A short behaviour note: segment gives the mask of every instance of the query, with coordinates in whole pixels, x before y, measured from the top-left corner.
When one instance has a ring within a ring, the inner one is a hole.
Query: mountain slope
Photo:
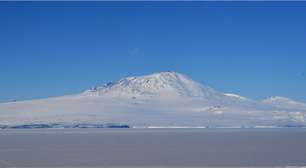
[[[272,97],[262,100],[262,103],[278,107],[282,108],[295,109],[306,109],[306,104],[301,102],[299,102],[289,98],[277,96],[273,96],[275,97]]]
[[[132,77],[124,78],[114,83],[108,83],[99,87],[95,87],[80,94],[36,100],[5,103],[0,104],[0,125],[46,124],[58,126],[62,124],[69,128],[72,125],[84,124],[90,127],[108,123],[125,124],[132,126],[139,127],[159,126],[161,127],[176,126],[199,127],[234,127],[275,126],[298,126],[305,125],[304,117],[306,112],[306,108],[302,106],[290,103],[290,107],[283,107],[268,101],[255,101],[238,95],[219,92],[209,87],[194,81],[184,75],[173,72],[162,72],[144,76]]]

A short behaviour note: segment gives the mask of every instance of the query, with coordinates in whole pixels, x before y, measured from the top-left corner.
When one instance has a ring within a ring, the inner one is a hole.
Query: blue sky
[[[0,2],[0,101],[22,100],[55,96],[80,92],[92,86],[119,79],[126,76],[148,74],[154,72],[173,70],[187,75],[195,80],[221,91],[235,93],[255,99],[261,99],[273,95],[286,96],[306,102],[306,2]]]

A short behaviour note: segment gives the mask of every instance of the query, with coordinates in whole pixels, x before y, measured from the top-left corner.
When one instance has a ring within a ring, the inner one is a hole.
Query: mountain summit
[[[124,78],[115,83],[109,83],[102,86],[91,89],[84,92],[83,95],[102,96],[161,96],[165,96],[169,97],[174,96],[204,97],[209,97],[218,93],[211,88],[210,88],[192,80],[186,76],[182,74],[175,72],[161,72],[159,73],[155,73],[150,75],[134,77],[130,77]]]
[[[247,127],[271,127],[306,126],[305,117],[306,111],[306,107],[304,103],[296,102],[288,98],[280,97],[275,97],[261,101],[257,101],[231,93],[223,93],[201,84],[179,73],[173,72],[161,72],[143,76],[127,77],[113,83],[108,83],[101,86],[90,89],[80,94],[35,100],[5,103],[0,103],[0,128],[30,128],[38,126],[57,127],[103,127],[109,125],[109,123],[115,123],[137,127]]]

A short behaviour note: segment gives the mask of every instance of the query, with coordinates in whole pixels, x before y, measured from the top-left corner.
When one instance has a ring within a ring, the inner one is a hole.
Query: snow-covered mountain
[[[174,97],[178,96],[193,97],[197,97],[208,98],[219,94],[211,88],[200,84],[196,82],[181,74],[173,72],[160,72],[162,73],[157,73],[145,76],[133,77],[128,77],[120,80],[116,83],[108,83],[100,87],[96,87],[90,90],[85,91],[82,95],[103,96],[108,96],[115,97],[122,96],[120,97],[128,96],[126,97],[133,96],[159,96]]]
[[[299,102],[289,98],[277,96],[275,96],[262,100],[262,104],[263,103],[270,105],[271,105],[282,108],[295,109],[299,109],[303,110],[304,109],[305,111],[306,107],[306,104],[304,103]]]
[[[271,98],[261,101],[257,101],[238,95],[231,93],[222,93],[192,80],[184,75],[174,72],[162,72],[144,76],[132,77],[124,78],[114,83],[108,83],[85,91],[79,94],[37,100],[2,103],[0,105],[0,127],[5,128],[9,127],[26,128],[38,128],[42,127],[51,128],[65,127],[69,128],[106,127],[125,127],[128,125],[134,127],[256,127],[275,126],[279,127],[296,126],[302,126],[306,125],[305,119],[306,107],[304,103],[296,102],[288,98],[276,97]]]

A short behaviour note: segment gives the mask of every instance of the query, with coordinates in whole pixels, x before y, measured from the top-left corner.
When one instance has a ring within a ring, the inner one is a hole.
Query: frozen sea
[[[159,168],[164,167],[267,167],[306,166],[306,129],[290,128],[284,129],[44,129],[22,130],[0,130],[0,168],[24,168],[28,167],[43,168],[74,168],[121,167],[144,167],[151,168],[155,167]]]

